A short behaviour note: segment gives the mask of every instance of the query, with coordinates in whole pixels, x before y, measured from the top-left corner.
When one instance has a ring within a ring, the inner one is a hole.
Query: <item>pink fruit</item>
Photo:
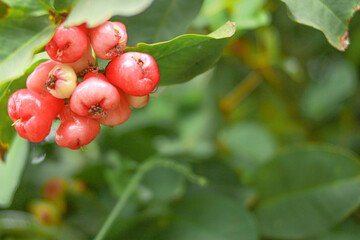
[[[77,77],[75,71],[69,65],[65,64],[58,64],[50,71],[48,79],[46,83],[47,88],[48,90],[54,97],[63,99],[65,98],[69,98],[76,87],[77,85]]]
[[[62,110],[59,115],[61,124],[56,133],[55,138],[56,141],[59,146],[68,148],[73,149],[78,149],[94,140],[100,131],[100,126],[99,122],[93,119],[86,117],[80,116],[71,111],[70,106],[66,105]]]
[[[114,58],[123,52],[126,46],[127,40],[127,35],[126,28],[124,24],[120,22],[113,22],[107,21],[99,26],[90,30],[90,39],[91,43],[96,55],[100,58],[108,60]]]
[[[119,90],[120,98],[120,103],[117,108],[111,111],[109,111],[108,116],[98,119],[99,122],[104,125],[113,126],[119,125],[123,123],[128,120],[131,115],[132,111],[130,106],[127,100],[126,99],[125,95],[121,89],[117,89]]]
[[[46,51],[52,60],[58,61],[62,63],[71,63],[76,61],[80,59],[85,52],[88,47],[88,38],[82,29],[76,26],[72,26],[67,28],[64,27],[64,23],[62,23],[57,28],[53,37],[45,47]]]
[[[8,113],[14,124],[16,130],[20,136],[32,142],[40,142],[44,140],[50,131],[53,119],[56,117],[61,110],[64,104],[64,101],[56,98],[49,94],[41,95],[37,93],[27,89],[20,89],[11,95],[8,102]]]
[[[38,65],[34,70],[28,77],[26,81],[26,84],[27,88],[31,90],[41,94],[43,93],[47,93],[46,81],[48,80],[49,72],[60,62],[57,62],[53,60],[48,60]]]
[[[150,55],[145,53],[133,52],[127,52],[113,59],[108,65],[106,69],[106,76],[110,82],[119,87],[127,94],[135,96],[145,96],[151,93],[155,89],[158,84],[160,80],[160,73],[158,67],[154,58]]]
[[[70,106],[72,111],[81,116],[85,116],[93,118],[101,118],[106,116],[114,109],[119,105],[120,101],[120,96],[118,90],[112,84],[97,77],[86,78],[86,81],[82,81],[75,89],[70,100]]]
[[[76,73],[80,73],[90,67],[95,67],[95,59],[92,53],[91,48],[89,43],[88,47],[85,52],[81,57],[80,59],[75,62],[71,63],[68,63],[68,65],[72,67]],[[82,75],[81,73],[80,75]]]

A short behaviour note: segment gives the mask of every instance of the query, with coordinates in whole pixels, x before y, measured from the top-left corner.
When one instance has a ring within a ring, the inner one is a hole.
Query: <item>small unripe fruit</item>
[[[110,126],[114,126],[122,124],[126,121],[128,120],[132,113],[131,107],[130,106],[125,96],[125,95],[121,89],[117,89],[119,90],[120,98],[120,103],[117,108],[111,111],[109,111],[108,116],[98,119],[98,120],[101,124]]]
[[[90,38],[91,44],[96,54],[99,58],[109,60],[114,58],[123,52],[126,46],[127,40],[127,35],[126,28],[124,24],[120,22],[113,22],[107,21],[99,26],[90,30]]]
[[[26,84],[27,88],[40,94],[49,92],[48,91],[46,85],[46,83],[48,79],[49,73],[59,62],[57,62],[53,60],[48,60],[38,65],[34,70],[28,77],[26,81]]]
[[[59,177],[53,177],[55,178],[51,178],[44,186],[43,191],[43,195],[45,199],[50,200],[58,199],[64,197],[64,195],[67,189],[67,185],[65,180],[63,178]]]
[[[46,85],[48,90],[54,97],[63,99],[65,98],[69,98],[76,87],[77,85],[77,76],[75,72],[71,67],[66,64],[58,64],[50,71]]]
[[[20,89],[11,95],[8,102],[8,113],[14,124],[16,130],[20,136],[32,142],[39,142],[43,141],[50,132],[53,119],[58,115],[64,104],[64,101],[56,98],[49,94],[41,95],[37,93],[27,89]]]
[[[63,63],[71,63],[76,61],[80,59],[85,52],[88,47],[88,37],[83,30],[76,26],[72,26],[67,28],[64,27],[64,23],[62,23],[57,28],[53,37],[45,47],[46,52],[47,52],[51,59]]]
[[[39,200],[35,200],[37,201],[32,201],[30,204],[30,211],[35,217],[39,222],[45,225],[52,225],[59,224],[61,220],[61,214],[59,210],[57,208],[54,203],[47,201]]]
[[[126,98],[129,103],[131,107],[136,108],[141,108],[145,106],[149,101],[149,95],[139,97],[137,96],[133,96],[126,94],[125,93]]]
[[[62,147],[66,147],[72,149],[78,149],[85,145],[89,144],[97,136],[100,131],[100,126],[99,122],[93,119],[86,117],[80,116],[71,111],[70,106],[66,105],[62,110],[59,115],[61,124],[56,133],[55,138],[58,145]]]
[[[115,109],[119,105],[120,101],[120,96],[118,90],[112,84],[97,77],[90,77],[80,83],[74,91],[70,100],[70,106],[73,112],[81,116],[91,117],[96,119],[104,117],[108,115],[111,110]]]
[[[127,52],[113,59],[108,65],[106,69],[106,76],[110,82],[119,87],[127,94],[135,96],[145,96],[151,93],[155,89],[158,84],[160,80],[160,73],[158,67],[154,58],[150,55],[145,53],[133,52]]]

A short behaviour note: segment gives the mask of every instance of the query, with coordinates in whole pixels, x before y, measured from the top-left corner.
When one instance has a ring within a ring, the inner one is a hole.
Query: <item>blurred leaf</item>
[[[9,151],[5,158],[5,162],[0,162],[0,207],[8,207],[11,203],[16,190],[18,187],[24,167],[25,167],[29,149],[29,142],[26,140],[18,136],[17,135],[14,139]]]
[[[200,195],[198,196],[191,196],[176,204],[174,208],[175,214],[175,218],[173,224],[166,231],[161,239],[182,240],[237,240],[241,237],[241,240],[254,240],[258,239],[254,221],[252,217],[243,206],[231,198],[227,198],[220,195]]]
[[[76,0],[54,0],[54,7],[57,12],[62,12],[71,10],[71,9],[74,5],[76,2]]]
[[[220,140],[224,146],[228,149],[233,157],[231,158],[235,165],[239,164],[241,168],[242,167],[249,168],[253,171],[257,166],[262,164],[268,160],[274,155],[276,148],[276,143],[270,133],[260,125],[252,122],[246,123],[239,123],[235,125],[229,126],[223,130],[220,134]]]
[[[240,0],[235,3],[231,10],[231,19],[237,24],[237,29],[241,30],[250,29],[254,29],[266,25],[270,22],[270,15],[262,8],[266,2],[265,0]]]
[[[341,62],[333,63],[327,69],[327,73],[324,78],[312,85],[310,85],[306,91],[302,100],[302,105],[304,113],[307,117],[317,120],[324,118],[333,113],[336,113],[340,108],[345,99],[350,97],[355,93],[357,84],[357,78],[358,78],[356,70],[350,62],[342,61]]]
[[[360,6],[360,0],[345,0],[341,1],[327,0],[304,0],[300,1],[296,0],[281,0],[286,4],[290,11],[293,19],[298,22],[315,28],[323,32],[331,45],[342,51],[346,49],[350,43],[348,35],[348,28],[349,22],[355,11],[357,11]]]
[[[360,165],[358,159],[354,156],[346,152],[345,153],[328,147],[314,147],[298,148],[290,150],[278,156],[259,170],[254,177],[254,184],[259,195],[259,202],[256,208],[256,212],[262,234],[266,237],[281,239],[298,239],[312,236],[328,230],[357,208],[359,207],[360,201]]]
[[[358,222],[354,219],[349,219],[342,223],[338,226],[327,233],[322,234],[318,237],[315,238],[315,240],[358,240],[360,235],[360,226]]]
[[[44,46],[50,39],[54,30],[54,26],[51,26],[47,16],[35,17],[28,16],[19,11],[12,10],[9,15],[4,21],[0,21],[0,45],[2,46],[0,49],[0,72],[2,73],[0,77],[0,86],[5,82],[21,76],[30,65],[34,52]]]
[[[45,0],[25,0],[27,1],[21,0],[2,0],[2,2],[6,3],[9,7],[14,9],[23,11],[26,15],[33,16],[40,16],[47,15],[48,13],[47,9],[48,5]]]
[[[0,20],[2,20],[6,18],[9,12],[9,6],[2,1],[0,1]]]
[[[228,22],[216,31],[208,35],[201,35],[189,34],[181,36],[169,41],[150,45],[142,43],[133,48],[127,48],[126,51],[135,51],[148,53],[154,57],[159,67],[161,78],[160,85],[166,85],[183,83],[189,80],[211,68],[219,59],[227,42],[231,36],[233,36],[235,29],[234,23]]]
[[[67,25],[79,25],[86,22],[88,27],[94,27],[104,22],[110,18],[114,15],[118,15],[126,17],[136,15],[142,12],[150,6],[153,2],[153,0],[130,0],[132,1],[124,0],[109,0],[105,1],[91,0],[79,0],[72,10],[70,14],[67,19]]]
[[[158,201],[165,200],[170,200],[178,196],[183,192],[184,188],[185,181],[184,176],[180,173],[171,169],[165,168],[154,168],[145,174],[142,183],[144,186],[150,190],[153,199]]]

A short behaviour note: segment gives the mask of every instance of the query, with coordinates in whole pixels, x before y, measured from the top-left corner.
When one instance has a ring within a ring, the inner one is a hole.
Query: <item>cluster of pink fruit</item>
[[[149,95],[156,87],[160,79],[159,69],[153,57],[149,54],[137,52],[124,52],[127,41],[127,33],[124,23],[108,21],[96,27],[88,29],[85,25],[65,27],[63,23],[57,28],[53,37],[44,48],[51,59],[40,64],[35,69],[28,77],[26,83],[27,89],[20,89],[11,95],[8,102],[8,112],[10,117],[14,122],[15,128],[20,136],[32,142],[41,142],[48,136],[54,119],[59,118],[61,123],[56,132],[55,139],[59,146],[74,149],[78,149],[94,140],[100,131],[100,124],[113,126],[122,124],[129,118],[132,112],[131,108],[141,108],[149,102]],[[105,75],[99,72],[99,68],[92,53],[92,48],[98,58],[112,60],[106,68]]]

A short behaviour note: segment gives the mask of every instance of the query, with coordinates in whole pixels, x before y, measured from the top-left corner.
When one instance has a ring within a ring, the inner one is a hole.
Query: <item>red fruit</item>
[[[57,28],[53,37],[45,47],[46,52],[47,52],[51,59],[58,61],[62,63],[71,63],[76,61],[80,59],[85,52],[88,47],[88,38],[82,29],[76,26],[72,26],[67,28],[63,27],[64,23],[62,23]]]
[[[26,81],[26,84],[27,88],[31,90],[41,94],[43,93],[47,93],[46,82],[47,81],[49,76],[49,72],[59,63],[53,60],[48,60],[38,65],[34,70],[28,77]]]
[[[70,106],[73,112],[81,116],[85,116],[93,118],[99,118],[107,116],[110,111],[114,109],[119,105],[120,101],[120,96],[118,90],[112,84],[97,77],[90,77],[83,81],[79,84],[74,91],[70,100]]]
[[[82,32],[88,36],[89,34],[89,28],[88,30],[87,25],[88,24],[84,23],[83,24],[76,26],[79,27]]]
[[[160,78],[159,70],[155,60],[151,55],[145,53],[133,52],[127,52],[113,59],[108,65],[106,69],[106,76],[110,82],[119,87],[127,94],[135,96],[144,96],[150,94],[155,88],[159,82]]]
[[[96,55],[100,58],[108,60],[112,59],[122,53],[126,46],[127,40],[127,35],[126,28],[124,24],[120,22],[112,22],[108,21],[90,30],[90,38],[91,44],[94,50]]]
[[[84,81],[90,78],[98,78],[107,82],[109,82],[108,80],[103,74],[94,72],[90,72],[88,73],[83,77],[83,81]]]
[[[95,65],[95,59],[92,53],[91,49],[90,44],[89,44],[87,49],[80,59],[75,62],[71,63],[68,63],[68,65],[72,67],[76,73],[80,73],[84,70],[90,67],[94,67]]]
[[[126,98],[129,103],[131,107],[136,108],[141,108],[145,106],[149,101],[149,95],[139,97],[137,96],[130,96],[132,95],[125,94]]]
[[[55,98],[49,94],[45,95],[41,95],[37,93],[27,89],[20,89],[11,95],[8,102],[8,113],[14,124],[16,130],[20,136],[32,142],[40,142],[44,140],[50,131],[53,119],[58,115],[64,104],[63,100]]]
[[[70,107],[68,105],[64,107],[59,116],[61,121],[61,124],[56,133],[55,138],[58,145],[62,147],[66,147],[72,149],[78,149],[85,145],[89,144],[93,140],[94,140],[100,131],[100,126],[99,122],[93,119],[86,117],[80,116],[71,111]]]
[[[131,115],[132,111],[130,106],[126,98],[124,93],[121,89],[117,89],[119,90],[120,98],[121,98],[120,103],[117,108],[113,110],[108,113],[108,116],[98,119],[99,122],[104,125],[113,126],[119,125],[123,123],[128,120]]]

